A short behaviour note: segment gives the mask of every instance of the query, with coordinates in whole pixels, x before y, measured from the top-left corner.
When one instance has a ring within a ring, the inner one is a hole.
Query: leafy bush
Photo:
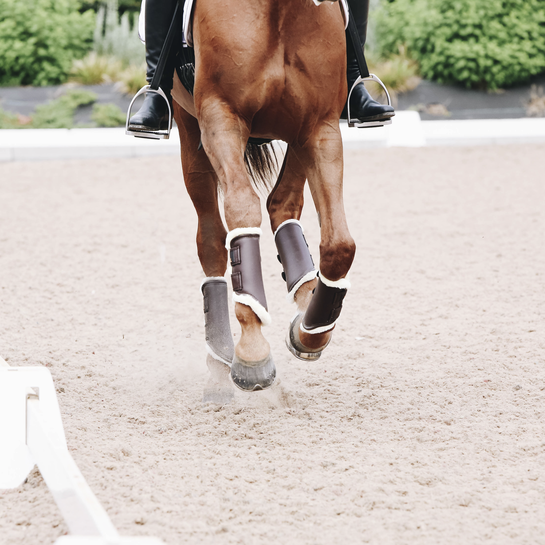
[[[93,51],[82,59],[76,60],[73,63],[70,75],[70,81],[86,85],[94,85],[117,80],[119,75],[123,69],[122,63],[116,58],[109,56],[102,56]]]
[[[17,115],[7,112],[0,108],[0,129],[9,129],[22,128],[22,124],[20,123]]]
[[[93,38],[93,51],[102,56],[113,56],[123,63],[124,66],[133,65],[140,65],[145,57],[145,48],[139,39],[137,18],[135,18],[132,26],[129,17],[129,12],[125,12],[119,19],[118,10],[118,4],[117,0],[107,0],[106,4],[101,6],[97,13],[96,23]]]
[[[418,65],[415,61],[408,57],[404,48],[402,46],[397,54],[391,56],[385,60],[375,59],[373,55],[366,54],[370,72],[376,74],[386,86],[393,97],[397,94],[409,91],[417,87],[421,80],[419,76]]]
[[[122,85],[124,92],[133,93],[146,84],[145,73],[145,46],[139,41],[137,23],[131,26],[128,11],[118,18],[118,0],[108,0],[105,4],[101,5],[97,14],[93,40],[93,51],[83,59],[74,61],[71,72],[71,81],[83,84],[98,84],[109,81],[119,81]]]
[[[82,90],[71,90],[64,95],[53,101],[37,106],[30,125],[33,128],[73,128],[73,117],[77,107],[91,104],[96,101],[97,95],[91,92]]]
[[[112,103],[105,104],[95,104],[93,107],[93,111],[90,118],[100,127],[115,127],[124,126],[126,121],[126,114],[116,105]]]
[[[73,89],[53,101],[37,106],[35,112],[29,117],[4,111],[0,107],[0,129],[51,128],[74,128],[74,115],[78,107],[94,103],[98,97],[95,93],[79,89]],[[91,118],[98,127],[115,127],[125,125],[125,115],[116,104],[94,104]]]
[[[0,0],[0,85],[32,85],[41,86],[62,83],[66,78],[74,59],[81,57],[91,48],[95,14],[90,11],[81,14],[78,10],[79,4],[78,0]]]
[[[120,15],[124,14],[126,12],[137,14],[140,12],[141,4],[141,0],[119,0],[118,11]],[[81,5],[80,11],[84,11],[88,9],[92,9],[97,12],[104,3],[104,0],[82,0]]]
[[[382,4],[375,14],[375,43],[380,55],[384,57],[397,53],[400,46],[405,44],[411,56],[420,63],[420,70],[423,77],[441,82],[459,82],[469,87],[494,89],[523,82],[535,75],[545,72],[545,2],[541,0],[394,0]]]
[[[142,87],[147,84],[146,77],[146,66],[144,62],[142,65],[131,65],[121,72],[117,78],[117,80],[121,85],[121,90],[125,93],[133,95]]]

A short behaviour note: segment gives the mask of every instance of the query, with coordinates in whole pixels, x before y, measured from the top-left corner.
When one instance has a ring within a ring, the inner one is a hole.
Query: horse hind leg
[[[305,146],[297,149],[297,154],[308,176],[310,189],[321,221],[320,270],[318,281],[307,309],[296,316],[290,325],[287,341],[288,348],[300,359],[317,360],[331,339],[332,333],[342,308],[342,304],[350,284],[346,277],[355,256],[355,244],[348,230],[344,209],[342,187],[342,142],[339,131],[333,124],[323,126]]]
[[[277,182],[270,194],[267,201],[267,208],[270,218],[270,222],[278,252],[278,258],[284,269],[282,275],[286,283],[288,293],[287,297],[289,302],[295,302],[300,313],[304,312],[308,306],[313,290],[316,285],[316,272],[300,219],[304,201],[304,188],[306,180],[306,174],[295,153],[288,147]]]
[[[224,405],[230,402],[234,397],[232,385],[228,379],[230,366],[234,356],[234,345],[229,320],[227,284],[224,276],[227,265],[227,252],[225,248],[226,230],[220,215],[219,208],[216,175],[204,151],[198,148],[200,140],[200,132],[197,121],[174,102],[174,112],[181,140],[182,166],[186,188],[195,208],[198,218],[198,224],[196,240],[199,259],[206,277],[201,284],[205,322],[205,334],[207,354],[207,364],[211,375],[203,393],[203,403],[211,403]]]

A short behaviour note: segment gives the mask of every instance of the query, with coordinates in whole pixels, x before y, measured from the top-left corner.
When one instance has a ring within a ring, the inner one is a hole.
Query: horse
[[[283,269],[289,297],[297,306],[297,314],[290,324],[285,344],[296,357],[310,362],[319,358],[330,340],[350,283],[347,276],[355,255],[355,243],[348,229],[343,202],[343,150],[339,120],[347,98],[345,16],[335,1],[319,4],[313,0],[197,0],[193,6],[191,34],[195,64],[192,94],[175,75],[173,111],[180,138],[183,179],[199,219],[196,240],[198,256],[206,278],[201,285],[204,302],[206,345],[210,358],[229,369],[232,381],[238,388],[250,392],[271,387],[277,375],[269,344],[261,329],[271,321],[264,292],[259,245],[262,217],[257,185],[274,171],[272,149],[262,141],[281,140],[288,145],[275,183],[269,183],[266,207]],[[320,223],[319,270],[315,269],[300,222],[305,184],[307,180]],[[235,313],[241,327],[241,337],[234,347],[229,323],[226,273],[229,256]],[[225,226],[220,212],[223,200]]]

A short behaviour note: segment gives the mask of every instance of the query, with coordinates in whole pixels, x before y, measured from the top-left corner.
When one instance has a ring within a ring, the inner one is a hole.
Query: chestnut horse
[[[347,96],[345,27],[343,15],[338,3],[315,4],[313,0],[198,0],[194,5],[192,35],[195,57],[195,75],[193,96],[174,77],[174,115],[180,135],[183,174],[187,190],[198,215],[197,250],[206,277],[201,286],[204,298],[205,326],[208,352],[214,360],[230,366],[233,383],[247,392],[272,386],[276,373],[269,345],[262,332],[262,326],[270,322],[262,281],[259,248],[262,218],[260,200],[245,160],[249,138],[283,140],[288,147],[280,173],[267,201],[267,208],[282,264],[290,298],[297,304],[298,314],[290,325],[286,342],[291,352],[301,359],[316,360],[329,342],[349,284],[346,277],[354,259],[355,244],[348,230],[343,203],[343,151],[339,121]],[[321,232],[319,272],[315,271],[299,220],[303,205],[303,189],[307,179],[319,217]],[[229,256],[231,263],[235,312],[242,330],[239,342],[234,347],[229,324],[225,275]],[[225,226],[221,217],[218,187],[223,195]],[[258,158],[266,165],[270,158],[262,154]]]

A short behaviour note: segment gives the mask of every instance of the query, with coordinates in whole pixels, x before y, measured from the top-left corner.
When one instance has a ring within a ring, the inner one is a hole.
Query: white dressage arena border
[[[49,370],[43,366],[31,367],[11,367],[0,356],[0,416],[0,469],[0,489],[18,488],[36,464],[72,534],[57,539],[54,545],[161,545],[163,541],[152,537],[121,537],[85,480],[68,450],[54,384]]]
[[[340,122],[345,149],[379,148],[388,147],[455,146],[534,143],[545,143],[545,118],[422,121],[417,111],[397,111],[391,126],[361,129],[349,128],[345,122]],[[125,136],[123,128],[107,129],[38,129],[0,130],[0,161],[24,161],[122,157],[136,157],[170,155],[178,155],[180,143],[177,131],[172,131],[170,140],[152,140]]]

